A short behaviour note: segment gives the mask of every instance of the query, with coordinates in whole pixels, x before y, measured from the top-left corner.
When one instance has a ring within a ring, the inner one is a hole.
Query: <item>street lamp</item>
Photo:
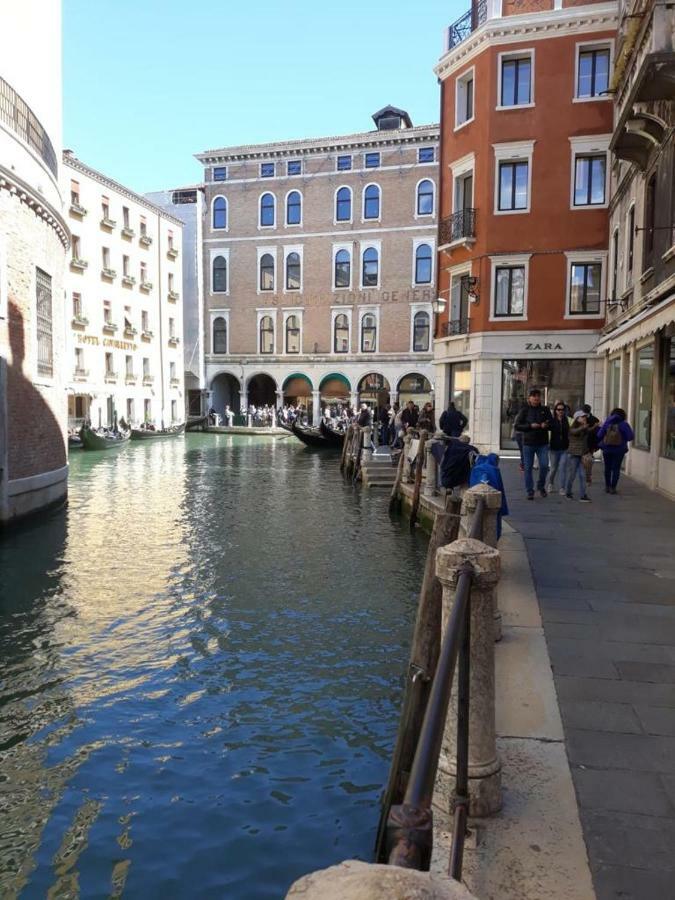
[[[432,303],[432,308],[434,315],[434,338],[437,337],[439,316],[444,312],[447,304],[446,300],[439,296]]]

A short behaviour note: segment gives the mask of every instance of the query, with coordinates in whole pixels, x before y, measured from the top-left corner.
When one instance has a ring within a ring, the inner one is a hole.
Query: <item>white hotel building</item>
[[[130,424],[151,423],[160,426],[184,420],[182,273],[182,222],[130,190],[81,162],[69,151],[63,151],[62,188],[71,236],[71,252],[65,282],[68,327],[67,370],[69,427],[76,427],[86,418],[95,426],[112,424],[116,418],[125,418]]]

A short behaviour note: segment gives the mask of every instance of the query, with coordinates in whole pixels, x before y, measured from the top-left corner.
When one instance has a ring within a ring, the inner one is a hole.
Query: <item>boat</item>
[[[78,449],[83,449],[83,444],[79,430],[75,431],[70,430],[68,434],[68,446],[69,450]]]
[[[342,448],[344,440],[344,433],[334,429],[323,420],[321,420],[319,427],[320,434],[327,440],[330,445],[338,448]]]
[[[303,427],[294,422],[291,428],[293,434],[303,443],[307,446],[317,449],[330,449],[334,446],[322,435],[318,429]]]
[[[157,438],[163,438],[174,437],[183,434],[186,427],[185,423],[180,424],[161,429],[148,429],[150,428],[131,429],[131,440],[145,440]]]
[[[128,432],[103,430],[95,431],[88,426],[83,425],[80,431],[80,435],[84,449],[97,451],[118,449],[125,445],[130,439],[130,433]]]
[[[204,430],[209,424],[209,418],[208,414],[203,416],[195,417],[189,417],[185,425],[185,431],[187,432]]]

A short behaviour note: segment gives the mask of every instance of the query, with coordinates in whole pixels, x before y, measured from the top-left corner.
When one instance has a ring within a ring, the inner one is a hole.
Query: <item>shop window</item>
[[[470,418],[471,400],[471,363],[457,363],[450,366],[450,397],[456,408]]]
[[[621,357],[616,357],[609,360],[608,379],[608,412],[616,408],[621,407]]]
[[[647,451],[651,448],[654,363],[654,344],[639,349],[636,356],[635,405],[635,412],[634,431],[635,435],[634,446]]]
[[[668,459],[675,460],[675,339],[671,338],[664,341],[665,380],[665,412],[664,410],[665,427],[663,455]]]

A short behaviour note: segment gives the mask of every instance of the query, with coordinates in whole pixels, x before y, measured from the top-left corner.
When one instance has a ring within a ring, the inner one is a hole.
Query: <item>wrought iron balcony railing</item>
[[[453,320],[443,323],[442,332],[443,336],[449,337],[458,335],[469,334],[469,318],[462,318]]]
[[[476,209],[472,208],[467,208],[458,211],[440,221],[439,226],[439,245],[446,245],[462,239],[475,239],[476,217]]]
[[[31,109],[9,84],[4,79],[0,78],[0,119],[31,147],[45,163],[53,174],[57,177],[57,157],[49,136]]]
[[[447,50],[451,50],[463,41],[475,30],[487,20],[487,0],[474,0],[469,10],[448,28]]]

